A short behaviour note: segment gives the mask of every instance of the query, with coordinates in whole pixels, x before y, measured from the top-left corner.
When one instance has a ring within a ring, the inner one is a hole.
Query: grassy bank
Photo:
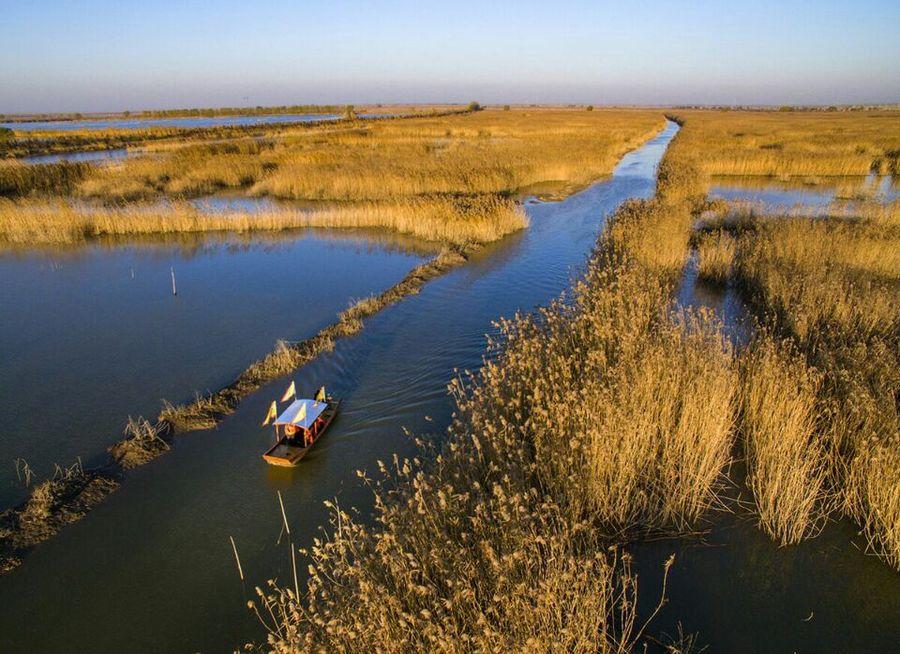
[[[833,209],[827,217],[815,219],[796,215],[768,215],[734,207],[705,222],[695,237],[701,279],[737,288],[754,309],[762,327],[743,358],[741,430],[748,466],[748,481],[757,504],[763,528],[784,544],[817,534],[829,513],[836,508],[859,523],[872,551],[900,569],[900,423],[896,400],[900,365],[900,204],[859,203]],[[864,173],[869,170],[896,173],[900,120],[893,112],[850,114],[799,114],[690,112],[683,144],[696,153],[710,152],[703,165],[708,174],[768,174],[786,178]],[[760,143],[774,139],[782,148],[748,147],[749,137]],[[738,137],[726,138],[728,130],[740,130]]]
[[[466,261],[467,255],[480,244],[526,225],[522,209],[505,193],[466,193],[458,192],[426,195],[402,193],[391,201],[377,200],[334,206],[313,212],[281,211],[258,214],[238,213],[203,215],[179,203],[164,211],[135,206],[87,209],[66,201],[29,198],[5,201],[0,207],[0,234],[7,244],[28,245],[40,242],[75,242],[100,236],[133,234],[271,230],[316,226],[343,227],[386,227],[443,242],[446,246],[437,257],[413,270],[398,284],[379,295],[359,302],[340,315],[337,321],[310,338],[295,344],[280,343],[267,357],[250,365],[234,382],[214,393],[196,396],[195,401],[178,406],[167,403],[155,424],[141,418],[130,420],[123,439],[108,449],[119,470],[140,466],[168,451],[173,433],[211,427],[235,409],[239,401],[268,381],[284,375],[333,347],[335,340],[358,333],[364,319],[418,291],[429,280]],[[624,112],[628,128],[617,132],[614,113],[607,124],[612,134],[581,134],[586,141],[590,135],[604,145],[593,153],[604,157],[595,170],[612,170],[611,151],[622,153],[637,143],[633,139],[649,136],[645,129],[662,124],[660,115]],[[264,142],[204,145],[206,155],[259,158],[276,147]],[[571,189],[588,181],[582,176],[553,186],[558,190]],[[536,119],[546,125],[548,118],[539,111]],[[601,127],[604,122],[588,121],[592,127]],[[396,125],[416,122],[412,120],[391,122]],[[430,121],[443,121],[447,117],[429,117]]]
[[[731,282],[739,287],[775,337],[765,337],[753,346],[761,350],[798,351],[789,361],[769,373],[762,410],[777,416],[779,399],[799,402],[787,424],[777,430],[777,447],[785,447],[789,439],[796,441],[796,451],[771,452],[783,475],[792,474],[809,505],[828,488],[832,500],[862,525],[872,549],[896,567],[900,567],[900,428],[895,393],[900,384],[900,352],[898,348],[900,285],[900,223],[896,206],[862,211],[853,219],[841,216],[820,220],[794,217],[737,215],[711,227],[710,244],[707,255],[701,247],[701,271],[720,268],[720,263],[704,264],[703,257],[730,262]],[[804,512],[785,508],[799,533],[806,532]],[[770,492],[784,493],[784,483],[773,483]],[[794,528],[775,531],[787,541]],[[788,339],[786,344],[777,344],[779,338]]]
[[[900,111],[838,112],[799,111],[795,112],[753,111],[678,111],[679,115],[688,121],[692,129],[685,136],[685,146],[703,155],[701,165],[705,173],[712,175],[757,175],[814,182],[833,176],[864,176],[871,172],[897,175],[900,170]]]
[[[670,296],[686,256],[693,214],[699,207],[689,160],[681,159],[676,140],[661,169],[658,198],[624,204],[600,239],[585,274],[568,294],[533,316],[519,316],[501,321],[495,356],[474,377],[451,385],[458,410],[440,452],[426,453],[427,465],[417,459],[380,467],[388,481],[376,485],[376,519],[373,527],[355,523],[348,513],[335,509],[330,537],[311,548],[308,589],[303,596],[273,584],[253,606],[268,630],[270,648],[275,651],[492,651],[629,652],[643,648],[649,616],[635,614],[636,583],[621,546],[650,534],[679,534],[699,527],[716,498],[731,457],[737,377],[717,323],[707,315],[677,311]]]
[[[8,243],[69,242],[106,234],[137,234],[185,231],[286,229],[307,226],[348,227],[383,227],[434,240],[454,243],[491,241],[526,225],[513,200],[531,192],[566,194],[612,171],[617,158],[663,127],[660,114],[647,111],[584,112],[537,110],[501,112],[467,112],[406,119],[356,123],[351,130],[330,125],[269,130],[266,138],[194,143],[187,140],[114,165],[81,167],[75,180],[66,165],[29,167],[11,163],[0,169],[0,183],[6,174],[11,180],[6,195],[20,200],[0,205],[0,239]],[[244,194],[324,203],[320,210],[304,212],[282,210],[256,214],[202,216],[177,200],[229,190]],[[137,205],[134,201],[164,199],[172,202],[170,210]]]
[[[21,559],[30,549],[52,537],[65,525],[80,519],[92,508],[118,487],[118,480],[107,471],[85,471],[79,462],[67,468],[58,467],[53,477],[34,486],[27,501],[19,506],[0,513],[0,575],[10,572],[21,564]]]
[[[226,211],[213,213],[201,211],[186,202],[176,202],[169,205],[90,207],[62,201],[54,202],[28,200],[13,201],[0,199],[0,242],[12,246],[58,243],[77,243],[107,236],[163,235],[180,233],[277,231],[313,227],[341,229],[366,228],[382,228],[432,241],[459,244],[470,242],[482,243],[493,241],[527,226],[527,220],[521,208],[513,200],[496,196],[444,197],[427,200],[414,199],[346,204],[332,204],[309,210],[282,208],[256,212]]]

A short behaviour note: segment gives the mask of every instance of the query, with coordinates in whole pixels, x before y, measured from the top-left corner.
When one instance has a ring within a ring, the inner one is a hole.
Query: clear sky
[[[713,2],[547,0],[543,1],[397,0],[212,1],[182,0],[0,0],[0,112],[96,111],[170,107],[329,103],[470,101],[662,104],[683,103],[771,104],[900,102],[900,0]]]

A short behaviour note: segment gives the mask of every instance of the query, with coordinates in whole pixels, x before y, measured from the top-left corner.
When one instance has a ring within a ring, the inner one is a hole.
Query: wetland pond
[[[100,163],[111,162],[123,159],[129,156],[129,151],[125,148],[114,148],[105,150],[81,151],[36,155],[23,157],[17,161],[27,164],[47,164],[63,162],[82,163]]]
[[[19,132],[46,131],[105,130],[112,129],[181,128],[201,128],[231,126],[248,126],[335,120],[340,117],[335,114],[274,114],[269,115],[201,116],[163,118],[124,118],[11,122],[0,123],[0,127],[5,127]]]
[[[104,461],[106,447],[118,439],[127,415],[156,417],[162,398],[188,399],[194,390],[215,389],[225,384],[252,361],[270,351],[278,338],[303,339],[329,323],[354,299],[385,290],[428,255],[398,238],[376,240],[363,233],[310,231],[300,234],[243,240],[239,237],[195,238],[118,245],[110,242],[66,249],[2,253],[0,261],[0,441],[0,506],[7,506],[24,494],[8,462],[22,456],[42,479],[50,473],[53,463],[68,464],[80,455],[88,465]],[[174,268],[179,295],[172,295],[171,275]]]
[[[893,202],[900,198],[900,186],[891,175],[878,176],[871,175],[864,177],[837,177],[829,179],[820,184],[803,184],[798,182],[782,181],[766,177],[739,176],[714,178],[709,193],[710,197],[762,207],[770,211],[780,211],[814,215],[824,214],[832,206],[845,206],[851,208],[855,201],[862,199],[883,203]]]
[[[532,226],[478,252],[469,263],[427,283],[421,291],[369,319],[362,331],[290,376],[261,388],[215,429],[178,436],[171,452],[128,474],[121,488],[84,518],[29,554],[20,568],[0,580],[0,649],[5,652],[65,652],[75,647],[97,652],[230,651],[264,634],[245,604],[268,578],[290,579],[290,556],[284,542],[276,544],[282,523],[275,492],[281,489],[296,545],[308,546],[328,517],[323,501],[337,499],[343,508],[356,507],[363,522],[371,515],[372,494],[355,475],[357,469],[377,475],[377,461],[416,453],[404,429],[440,441],[451,418],[452,404],[445,387],[458,370],[479,368],[493,320],[546,304],[569,286],[584,264],[605,221],[624,199],[653,195],[656,166],[678,128],[672,122],[658,136],[623,158],[614,175],[559,203],[526,202]],[[194,389],[215,388],[272,345],[274,338],[301,338],[330,320],[351,298],[391,284],[418,260],[417,255],[383,247],[330,243],[318,259],[304,251],[304,241],[289,241],[243,255],[216,244],[212,257],[176,258],[180,296],[172,297],[167,278],[174,250],[95,248],[61,267],[70,281],[55,281],[54,259],[33,253],[2,261],[16,271],[10,289],[26,303],[2,312],[16,336],[4,344],[4,357],[19,357],[18,369],[1,383],[31,379],[33,414],[24,415],[16,441],[77,440],[65,446],[70,455],[103,450],[129,413],[156,413],[159,397],[186,400]],[[670,552],[679,552],[670,583],[670,600],[649,632],[673,631],[678,620],[714,652],[796,652],[889,651],[900,631],[900,582],[895,572],[852,547],[849,535],[837,528],[799,548],[778,548],[745,517],[732,516],[707,539],[721,548],[665,541],[634,548],[640,572],[642,602],[652,603],[660,588],[655,575]],[[259,456],[271,442],[271,432],[258,426],[269,402],[283,391],[290,378],[305,395],[323,383],[345,402],[331,430],[297,469],[270,469]],[[90,409],[76,433],[54,434],[76,418],[69,414],[90,398],[101,406],[105,393],[122,386],[129,392],[117,410]],[[84,350],[75,368],[43,383],[40,370],[71,349]],[[352,281],[341,281],[345,247],[372,263]],[[121,336],[115,366],[94,361],[107,348],[112,324]],[[236,541],[246,578],[242,584],[235,568],[229,537]],[[69,335],[68,310],[82,317],[81,333]],[[55,404],[61,389],[50,381],[73,386],[63,408]],[[117,297],[127,306],[103,317],[101,308]],[[75,304],[55,284],[77,285]],[[317,317],[306,315],[314,298],[325,305]],[[305,270],[317,264],[323,274],[305,281]],[[179,348],[164,365],[155,360],[172,348]],[[88,290],[104,281],[116,288],[102,292]],[[79,344],[85,334],[93,334],[93,346]],[[129,268],[143,260],[132,281]],[[13,457],[23,450],[4,444]]]

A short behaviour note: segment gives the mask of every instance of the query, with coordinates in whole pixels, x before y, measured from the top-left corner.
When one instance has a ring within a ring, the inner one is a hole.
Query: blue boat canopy
[[[327,407],[327,402],[316,401],[311,399],[295,399],[279,417],[275,421],[274,425],[293,425],[305,429],[309,429],[318,417],[324,412]]]

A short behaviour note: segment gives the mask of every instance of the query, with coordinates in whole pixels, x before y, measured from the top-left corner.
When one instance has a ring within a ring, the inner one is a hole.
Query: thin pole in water
[[[244,581],[244,576],[242,568],[237,549],[236,548],[235,542],[232,536],[229,536],[236,562],[240,577],[241,581]]]
[[[171,270],[171,274],[172,286],[173,295],[177,296],[176,280],[175,276],[174,267],[173,267],[169,270]]]
[[[296,551],[292,539],[288,522],[286,516],[282,495],[280,491],[277,491],[278,498],[283,519],[283,524],[285,532],[287,533],[289,545],[291,552],[293,577],[295,589],[295,596],[299,602],[299,589],[296,560]]]
[[[290,542],[292,561],[293,576],[295,589],[295,598],[299,603],[299,591],[297,569],[295,554],[295,548],[291,540]]]
[[[283,502],[281,491],[277,491],[278,498],[283,519],[285,530],[290,539],[290,531]]]

